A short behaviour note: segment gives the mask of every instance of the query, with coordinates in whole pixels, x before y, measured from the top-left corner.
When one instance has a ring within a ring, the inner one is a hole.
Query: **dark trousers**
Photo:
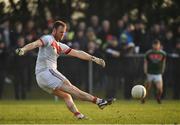
[[[22,68],[17,70],[16,69],[15,76],[14,88],[15,94],[15,99],[19,100],[21,99],[25,100],[23,99],[26,99],[26,92],[27,88],[25,87],[28,85],[26,85],[28,81],[27,80],[27,69]]]

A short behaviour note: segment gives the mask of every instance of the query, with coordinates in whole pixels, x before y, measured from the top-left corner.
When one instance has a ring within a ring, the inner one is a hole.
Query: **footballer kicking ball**
[[[136,85],[132,88],[131,93],[132,97],[136,99],[141,99],[145,98],[146,94],[146,90],[144,86],[140,85]]]

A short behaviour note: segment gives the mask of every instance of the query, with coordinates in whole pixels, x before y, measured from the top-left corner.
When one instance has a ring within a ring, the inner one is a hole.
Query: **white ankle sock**
[[[97,98],[96,103],[97,104],[101,103],[103,99]]]

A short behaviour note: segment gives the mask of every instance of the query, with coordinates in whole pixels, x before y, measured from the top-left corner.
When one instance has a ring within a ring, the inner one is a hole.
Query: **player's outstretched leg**
[[[74,114],[76,118],[80,119],[84,119],[85,117],[85,115],[81,114],[83,113],[80,113],[75,104],[70,94],[64,92],[58,89],[57,88],[54,92],[53,90],[53,94],[64,99],[66,105],[69,110]]]
[[[106,100],[105,99],[101,99],[97,97],[91,95],[79,89],[75,86],[71,84],[69,80],[66,80],[61,87],[62,88],[56,88],[59,89],[72,95],[81,100],[86,101],[92,102],[98,105],[100,109],[101,108],[102,109],[108,105],[112,104],[112,102],[116,100],[112,99],[114,98]]]

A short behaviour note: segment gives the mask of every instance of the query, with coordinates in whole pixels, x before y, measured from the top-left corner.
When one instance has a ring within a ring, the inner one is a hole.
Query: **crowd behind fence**
[[[180,54],[180,25],[165,22],[162,20],[149,26],[147,21],[137,19],[135,20],[131,19],[127,13],[118,20],[107,20],[109,19],[100,20],[97,15],[92,15],[87,21],[83,20],[75,20],[73,19],[67,23],[67,32],[63,41],[60,42],[65,43],[72,48],[85,51],[95,56],[105,59],[107,66],[105,69],[93,64],[77,59],[66,57],[61,57],[57,63],[61,63],[58,67],[61,72],[75,84],[79,87],[87,91],[93,92],[104,92],[104,96],[117,96],[119,88],[123,91],[125,99],[130,99],[130,89],[135,84],[143,84],[145,79],[143,72],[143,54],[151,48],[154,39],[158,39],[162,42],[163,50],[165,50],[168,56],[166,71],[164,75],[164,86],[165,90],[164,94],[166,95],[166,89],[170,89],[173,94],[173,98],[177,99],[179,98],[180,82],[180,68],[179,66],[180,62],[178,57]],[[14,50],[19,47],[21,47],[41,37],[42,35],[51,33],[52,25],[55,19],[46,20],[44,27],[37,27],[41,22],[32,18],[26,22],[7,20],[0,24],[0,99],[2,97],[6,83],[11,83],[14,85],[15,97],[17,99],[26,99],[26,92],[34,92],[31,86],[35,84],[34,69],[38,48],[21,57],[15,55]],[[115,87],[120,85],[122,87]]]

